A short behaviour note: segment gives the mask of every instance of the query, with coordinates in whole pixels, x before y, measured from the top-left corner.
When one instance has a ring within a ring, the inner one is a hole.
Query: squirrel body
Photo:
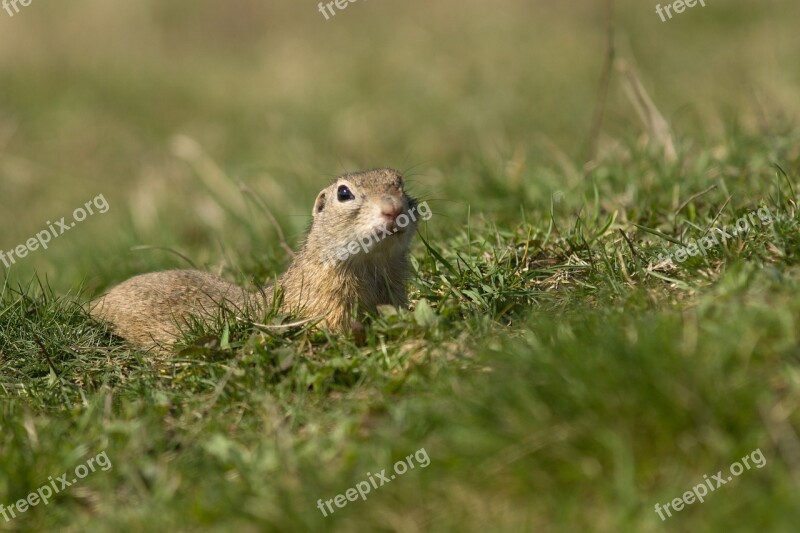
[[[308,235],[287,270],[277,281],[281,312],[312,320],[334,332],[346,332],[366,314],[374,312],[379,305],[406,305],[406,284],[410,275],[410,243],[417,225],[417,213],[428,219],[430,212],[405,193],[402,177],[393,169],[376,169],[368,171],[342,175],[318,194],[312,210],[313,219]],[[91,313],[95,318],[108,322],[113,332],[142,350],[168,351],[192,317],[206,320],[218,316],[223,306],[239,314],[262,312],[272,305],[276,286],[268,285],[253,293],[212,274],[194,270],[170,270],[135,276],[117,285],[92,305]]]

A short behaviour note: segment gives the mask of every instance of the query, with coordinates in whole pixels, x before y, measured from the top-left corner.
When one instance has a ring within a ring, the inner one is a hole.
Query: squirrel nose
[[[382,215],[390,221],[395,221],[397,217],[398,217],[402,210],[402,206],[397,203],[393,202],[385,202],[382,204],[381,211]]]

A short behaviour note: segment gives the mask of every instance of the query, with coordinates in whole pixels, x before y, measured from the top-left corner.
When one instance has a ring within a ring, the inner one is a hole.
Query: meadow
[[[176,0],[115,3],[96,0],[50,3],[35,0],[12,16],[0,9],[0,250],[16,258],[0,274],[0,531],[661,531],[794,531],[800,520],[800,215],[797,201],[800,175],[799,4],[790,0],[709,1],[662,22],[654,3],[629,0],[607,2],[363,0],[325,17],[314,2]],[[266,332],[242,323],[196,324],[172,358],[137,352],[87,315],[84,303],[134,274],[172,268],[198,268],[250,287],[275,279],[292,260],[280,237],[296,248],[307,230],[316,193],[339,173],[386,166],[402,170],[411,191],[433,211],[414,239],[410,307],[374,316],[363,342],[305,327]],[[674,501],[758,450],[765,459],[679,510]],[[372,479],[370,492],[325,515],[317,506]],[[52,225],[58,236],[31,251],[28,242]],[[95,210],[73,226],[76,209]],[[656,508],[669,503],[673,513],[662,520]],[[382,486],[376,474],[398,474]],[[38,489],[53,487],[47,505]]]

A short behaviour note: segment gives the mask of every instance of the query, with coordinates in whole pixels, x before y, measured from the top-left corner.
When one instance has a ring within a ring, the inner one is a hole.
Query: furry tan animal
[[[405,193],[402,177],[393,169],[377,169],[340,176],[318,194],[312,210],[313,220],[308,236],[290,266],[277,282],[282,298],[279,310],[309,319],[321,319],[321,324],[336,332],[346,332],[366,313],[371,313],[381,304],[406,305],[406,283],[410,274],[409,255],[410,243],[417,225],[417,201]],[[269,285],[256,292],[250,292],[208,273],[190,270],[173,270],[136,276],[113,288],[92,306],[92,315],[111,324],[112,331],[143,350],[168,351],[192,316],[207,320],[217,316],[223,306],[242,314],[248,311],[262,312],[272,304],[276,288]]]

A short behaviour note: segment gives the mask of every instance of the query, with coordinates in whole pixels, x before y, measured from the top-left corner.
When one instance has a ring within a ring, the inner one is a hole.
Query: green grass
[[[95,215],[0,275],[0,504],[7,506],[104,451],[114,468],[95,472],[9,523],[0,516],[0,530],[485,531],[793,531],[800,518],[797,493],[800,482],[800,214],[797,203],[800,159],[795,61],[799,47],[796,1],[757,9],[744,0],[695,10],[665,24],[642,2],[617,3],[618,54],[631,61],[673,131],[678,161],[668,163],[651,146],[614,74],[596,159],[583,160],[602,60],[602,4],[588,8],[513,0],[504,9],[478,2],[359,2],[327,23],[310,3],[279,7],[243,0],[230,9],[209,1],[142,2],[118,12],[99,0],[79,0],[77,9],[32,5],[15,18],[0,18],[0,249],[8,250],[102,192],[109,202],[109,213]],[[266,332],[239,322],[194,325],[174,358],[155,358],[131,349],[85,315],[84,302],[135,273],[194,265],[245,285],[270,281],[290,260],[261,204],[268,206],[294,247],[306,230],[315,193],[337,172],[386,165],[404,169],[412,190],[434,210],[414,242],[410,309],[385,310],[368,325],[365,343],[303,328]],[[725,227],[758,208],[767,208],[773,220],[673,266],[658,261],[659,254]],[[663,522],[654,511],[759,448],[767,464],[750,470]],[[325,518],[316,507],[424,447],[430,460]]]
[[[49,476],[71,468],[104,449],[115,467],[95,474],[48,507],[31,511],[20,522],[42,527],[68,524],[77,529],[193,527],[238,523],[247,528],[304,529],[398,527],[409,522],[436,529],[502,527],[509,530],[564,527],[646,530],[662,527],[652,510],[759,447],[768,462],[671,519],[677,527],[736,528],[744,519],[787,532],[798,516],[791,448],[800,381],[796,332],[800,323],[797,217],[794,194],[776,169],[763,168],[774,176],[769,201],[774,223],[675,267],[654,268],[655,258],[667,243],[635,227],[648,224],[675,238],[695,236],[710,225],[726,198],[714,190],[685,207],[692,217],[673,216],[668,197],[648,194],[651,206],[621,225],[590,198],[574,212],[559,204],[550,222],[545,208],[531,222],[505,230],[480,220],[446,238],[415,247],[416,279],[412,292],[417,309],[382,316],[370,327],[366,346],[304,330],[270,336],[244,327],[215,327],[193,332],[197,346],[171,359],[156,361],[129,350],[88,319],[72,295],[60,298],[40,284],[3,290],[1,384],[7,400],[1,414],[5,503],[34,491]],[[413,471],[326,519],[316,510],[317,498],[330,498],[424,446],[432,461],[426,469]],[[724,209],[715,223],[724,227],[758,203]],[[785,162],[795,176],[800,161]]]

